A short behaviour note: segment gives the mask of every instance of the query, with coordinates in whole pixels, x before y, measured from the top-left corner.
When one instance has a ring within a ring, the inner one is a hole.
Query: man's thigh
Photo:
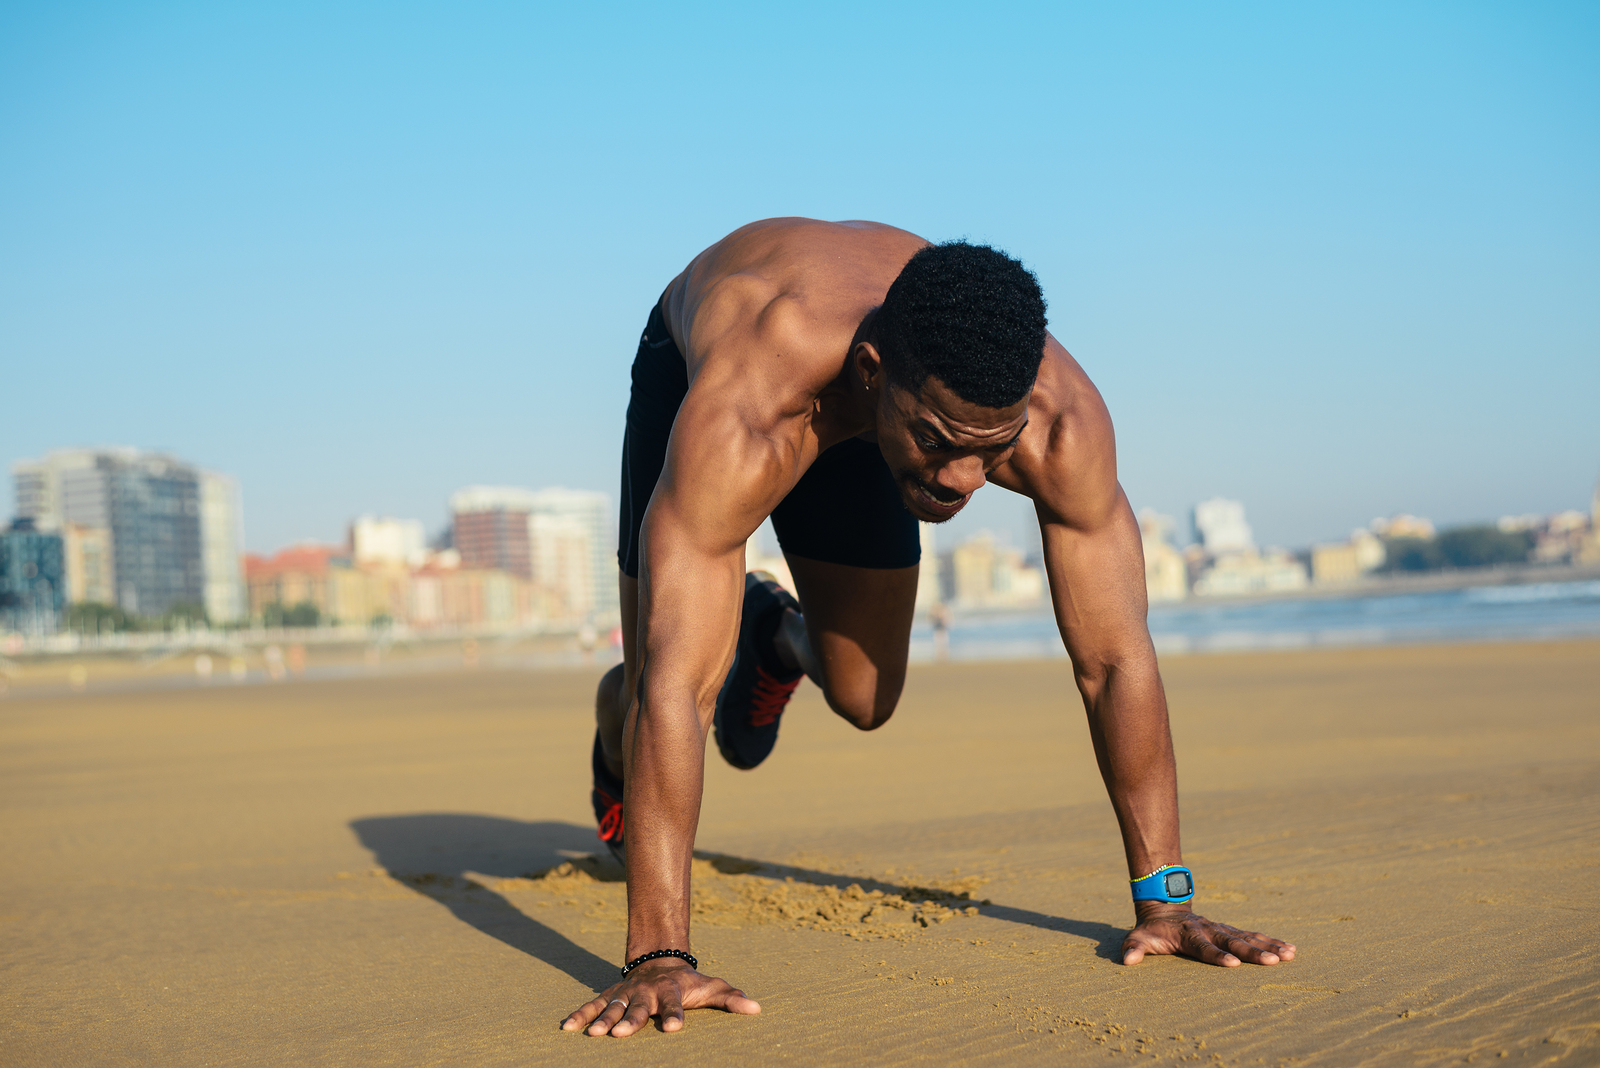
[[[831,708],[864,731],[880,726],[891,716],[903,688],[920,566],[884,569],[858,567],[814,560],[786,553],[801,604],[811,646],[824,677],[824,690]]]

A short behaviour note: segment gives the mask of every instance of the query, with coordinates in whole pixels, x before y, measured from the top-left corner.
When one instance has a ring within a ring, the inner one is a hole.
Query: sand
[[[1180,762],[1187,852],[1206,914],[1295,941],[1300,957],[1279,967],[1224,970],[1166,957],[1126,969],[1115,962],[1130,914],[1118,840],[1064,663],[915,666],[895,720],[867,736],[829,715],[814,689],[800,691],[769,764],[744,774],[711,757],[696,871],[696,953],[764,1004],[760,1018],[691,1013],[684,1033],[599,1040],[557,1030],[562,1016],[612,979],[622,951],[623,887],[597,850],[586,797],[591,695],[598,670],[462,671],[335,681],[40,697],[15,689],[0,705],[0,1062],[9,1065],[930,1063],[1454,1064],[1463,1062],[1600,1064],[1600,642],[1168,658],[1165,667]]]

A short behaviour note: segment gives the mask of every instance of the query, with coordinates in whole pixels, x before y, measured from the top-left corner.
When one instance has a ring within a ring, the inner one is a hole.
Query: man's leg
[[[625,574],[619,574],[619,585],[623,663],[615,666],[601,677],[596,700],[596,718],[603,758],[608,770],[620,780],[623,772],[622,738],[624,723],[635,687],[637,662],[636,656],[638,604],[638,580]]]
[[[891,717],[903,688],[918,579],[919,566],[889,569],[865,568],[823,562],[786,554],[804,617],[788,611],[774,642],[780,657],[803,670],[821,687],[832,710],[861,730],[875,730]]]

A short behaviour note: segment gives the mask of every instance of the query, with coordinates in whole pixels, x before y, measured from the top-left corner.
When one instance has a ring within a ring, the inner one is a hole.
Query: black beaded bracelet
[[[698,963],[695,957],[685,951],[673,949],[662,949],[645,954],[625,964],[621,970],[621,974],[624,978],[636,967],[650,960],[670,957],[682,959],[687,962],[692,969],[698,970]]]

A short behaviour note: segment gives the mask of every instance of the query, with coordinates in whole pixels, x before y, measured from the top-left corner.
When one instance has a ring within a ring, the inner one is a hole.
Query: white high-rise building
[[[244,620],[248,615],[248,601],[242,568],[243,534],[239,486],[233,477],[210,471],[200,471],[199,497],[201,546],[203,574],[203,600],[209,620],[213,623],[229,623]]]
[[[541,490],[530,495],[530,546],[536,581],[542,581],[553,588],[571,590],[571,604],[587,603],[582,613],[610,613],[618,608],[618,569],[616,561],[616,541],[608,496],[602,492],[573,490],[558,487]],[[582,568],[572,563],[557,564],[569,550],[555,547],[567,543],[578,531],[586,541],[587,562]],[[549,560],[548,578],[540,578],[540,560]],[[550,548],[539,548],[540,539],[550,543]]]
[[[1245,518],[1244,508],[1241,502],[1220,498],[1213,498],[1196,504],[1193,515],[1193,524],[1205,551],[1211,555],[1229,552],[1250,552],[1254,550],[1253,533]]]
[[[618,608],[616,544],[608,495],[600,492],[552,488],[532,492],[521,488],[476,486],[463,489],[451,497],[455,544],[465,567],[509,570],[555,592],[570,615],[608,614]]]
[[[579,516],[536,512],[528,516],[531,565],[536,582],[555,593],[567,617],[586,617],[595,611],[596,586],[593,574],[593,532]]]
[[[361,516],[351,523],[349,537],[352,558],[356,564],[386,564],[419,567],[427,556],[425,529],[421,521],[383,517]]]

